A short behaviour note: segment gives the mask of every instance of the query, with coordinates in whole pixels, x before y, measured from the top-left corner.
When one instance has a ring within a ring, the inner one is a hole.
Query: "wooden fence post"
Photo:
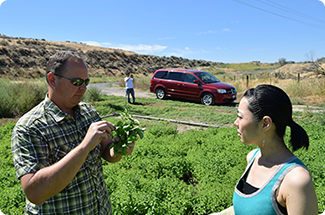
[[[300,81],[300,73],[298,73],[298,84]]]

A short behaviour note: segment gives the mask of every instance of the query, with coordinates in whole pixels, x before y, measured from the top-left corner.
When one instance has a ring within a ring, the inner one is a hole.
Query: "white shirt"
[[[125,77],[124,80],[126,84],[126,89],[132,89],[133,87],[133,78],[130,77],[128,81],[125,81],[129,78],[127,77]]]

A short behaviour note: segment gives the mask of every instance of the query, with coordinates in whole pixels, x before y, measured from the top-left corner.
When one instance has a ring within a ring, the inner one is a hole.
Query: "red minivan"
[[[151,80],[150,85],[150,92],[155,93],[158,99],[163,99],[167,96],[178,98],[191,100],[200,102],[205,105],[211,105],[216,104],[229,103],[233,102],[236,98],[237,93],[235,87],[226,83],[220,81],[214,76],[208,72],[204,71],[185,69],[173,68],[175,69],[160,69],[155,72]]]

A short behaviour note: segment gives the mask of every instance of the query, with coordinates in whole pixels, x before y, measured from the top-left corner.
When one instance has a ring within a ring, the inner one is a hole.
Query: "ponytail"
[[[305,148],[308,149],[309,145],[309,141],[308,136],[305,130],[299,125],[292,120],[292,105],[290,99],[286,93],[281,89],[275,86],[271,85],[260,85],[255,88],[248,89],[243,95],[248,99],[248,104],[247,109],[252,113],[255,120],[258,121],[262,120],[264,116],[269,116],[272,120],[276,127],[276,132],[279,137],[283,138],[286,131],[286,127],[289,126],[291,129],[291,137],[290,142],[293,152],[301,148]]]
[[[291,136],[290,143],[292,147],[293,151],[295,151],[301,148],[303,148],[308,149],[309,145],[309,139],[307,134],[305,130],[299,125],[292,120],[290,124],[288,125],[291,129]]]

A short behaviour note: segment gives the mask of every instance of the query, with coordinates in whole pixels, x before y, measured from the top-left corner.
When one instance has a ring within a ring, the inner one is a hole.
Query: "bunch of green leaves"
[[[126,112],[120,112],[121,120],[120,120],[115,124],[115,128],[112,134],[113,137],[117,136],[121,139],[117,142],[114,142],[111,146],[111,148],[114,147],[114,153],[117,154],[121,154],[126,155],[127,151],[128,148],[131,143],[139,139],[139,138],[142,139],[143,137],[144,128],[140,128],[140,123],[138,120],[134,119],[132,115],[126,110],[124,111]]]

